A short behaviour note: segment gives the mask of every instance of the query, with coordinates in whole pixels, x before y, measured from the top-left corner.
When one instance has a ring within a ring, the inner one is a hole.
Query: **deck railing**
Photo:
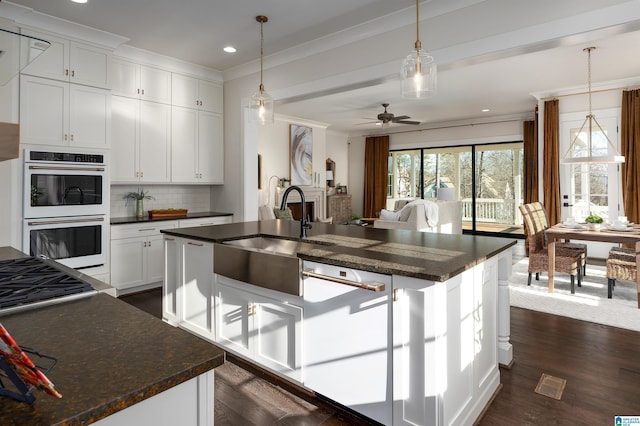
[[[523,202],[513,199],[481,198],[476,200],[476,223],[487,223],[508,224],[519,225],[523,224],[521,215],[518,206]],[[471,221],[473,216],[473,206],[471,198],[462,199],[462,221]]]

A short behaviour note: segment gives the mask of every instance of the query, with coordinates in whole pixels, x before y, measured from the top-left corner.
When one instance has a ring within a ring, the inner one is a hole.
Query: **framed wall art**
[[[312,128],[293,124],[290,124],[290,176],[292,185],[312,185],[312,179],[313,170],[312,155],[313,141]]]

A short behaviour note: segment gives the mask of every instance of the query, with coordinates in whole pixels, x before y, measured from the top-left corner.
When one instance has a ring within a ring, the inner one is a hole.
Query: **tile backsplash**
[[[148,210],[173,208],[188,209],[190,213],[201,212],[206,212],[211,210],[211,195],[209,186],[189,185],[112,185],[110,197],[110,211],[111,217],[126,217],[135,215],[135,200],[126,200],[125,195],[130,192],[137,192],[140,187],[154,198],[144,200],[145,216]]]

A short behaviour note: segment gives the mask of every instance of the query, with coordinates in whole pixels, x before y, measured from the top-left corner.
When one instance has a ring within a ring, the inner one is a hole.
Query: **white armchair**
[[[381,218],[374,221],[374,228],[393,229],[402,229],[425,232],[433,232],[451,234],[462,234],[462,203],[459,201],[436,201],[416,200],[406,204],[400,210],[393,212],[386,211],[381,212]],[[437,213],[429,215],[424,203],[434,203],[429,205],[431,209],[435,208]]]

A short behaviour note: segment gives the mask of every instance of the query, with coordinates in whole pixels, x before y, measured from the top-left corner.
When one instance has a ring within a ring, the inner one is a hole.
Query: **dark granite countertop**
[[[22,403],[7,397],[0,397],[0,425],[75,425],[86,424],[107,416],[195,377],[224,363],[223,351],[211,344],[183,330],[172,326],[124,302],[102,292],[86,297],[13,313],[1,313],[0,321],[20,345],[33,348],[43,354],[57,358],[57,363],[47,375],[64,398],[58,400],[35,389],[36,401],[32,404]],[[0,261],[28,257],[21,252],[10,247],[0,247]],[[60,269],[87,276],[57,263]]]
[[[106,294],[97,294],[90,297],[4,316],[0,320],[20,345],[31,347],[43,354],[57,357],[57,363],[47,375],[62,395],[63,399],[57,399],[35,390],[36,401],[31,405],[3,397],[0,406],[0,425],[78,425],[93,422],[193,378],[223,364],[223,351],[186,331],[173,327],[146,313]]]
[[[177,217],[166,217],[151,219],[147,215],[142,218],[136,218],[135,216],[121,217],[111,217],[110,222],[111,225],[123,224],[136,223],[140,223],[162,221],[172,220],[189,219],[211,217],[232,216],[232,213],[218,212],[198,212],[194,213],[188,213],[187,216]]]
[[[312,249],[298,252],[298,258],[334,265],[387,274],[406,276],[435,281],[445,281],[517,244],[515,239],[482,236],[456,235],[398,230],[378,229],[366,226],[336,225],[314,222],[313,228],[308,231],[308,240],[321,243]],[[269,220],[253,222],[241,222],[230,224],[192,228],[162,230],[164,234],[217,243],[227,240],[263,235],[278,236],[291,239],[298,239],[300,234],[300,225],[298,221]]]

